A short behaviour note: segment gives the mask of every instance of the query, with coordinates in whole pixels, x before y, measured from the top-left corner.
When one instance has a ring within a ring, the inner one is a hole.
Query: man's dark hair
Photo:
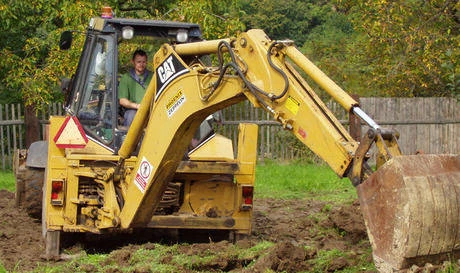
[[[147,53],[143,50],[142,49],[138,49],[134,51],[132,58],[133,61],[137,55],[142,56],[143,56],[147,57]]]

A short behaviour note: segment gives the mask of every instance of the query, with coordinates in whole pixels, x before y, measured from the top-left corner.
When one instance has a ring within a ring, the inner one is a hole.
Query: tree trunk
[[[25,141],[26,145],[26,148],[29,148],[32,143],[36,141],[40,140],[40,127],[39,120],[36,114],[35,106],[33,105],[29,105],[25,107],[25,119],[26,137]]]

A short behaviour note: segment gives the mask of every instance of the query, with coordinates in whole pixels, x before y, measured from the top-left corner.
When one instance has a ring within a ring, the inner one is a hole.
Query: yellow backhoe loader
[[[42,212],[43,233],[46,244],[46,255],[50,258],[59,256],[61,234],[78,232],[99,234],[123,232],[139,228],[198,229],[228,231],[233,239],[250,234],[257,141],[257,126],[253,124],[240,124],[237,150],[234,154],[232,140],[205,129],[208,117],[219,110],[245,100],[267,111],[278,122],[326,162],[338,176],[349,178],[357,190],[377,268],[382,272],[392,272],[418,264],[460,257],[460,157],[456,155],[402,155],[395,131],[382,128],[360,109],[359,104],[313,64],[289,40],[273,41],[261,30],[253,29],[231,38],[203,42],[199,26],[195,24],[147,20],[96,17],[91,20],[87,30],[86,39],[76,73],[67,86],[66,116],[52,116],[50,120],[48,140],[34,143],[27,154],[17,158],[18,203],[37,216]],[[120,47],[138,37],[149,37],[162,41],[152,59],[154,75],[130,128],[121,127],[118,100],[118,84]],[[361,118],[370,128],[360,142],[354,140],[307,82],[314,82],[349,112]],[[375,170],[368,165],[369,150],[374,145],[379,152]],[[66,31],[60,40],[63,48],[70,47],[72,35]],[[194,148],[190,143],[193,138],[201,140]],[[300,69],[308,76],[301,77]],[[19,162],[27,162],[21,168]]]

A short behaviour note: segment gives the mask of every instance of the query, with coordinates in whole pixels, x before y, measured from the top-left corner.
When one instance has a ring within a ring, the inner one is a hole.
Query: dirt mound
[[[356,244],[362,240],[367,238],[367,235],[363,217],[362,218],[358,199],[350,206],[343,206],[331,209],[329,216],[329,219],[333,227],[335,228],[345,237],[346,241],[350,241],[352,244]]]
[[[232,248],[232,244],[227,241],[211,241],[179,245],[179,252],[189,256],[207,253],[223,253],[220,258],[192,266],[192,271],[246,272],[264,272],[268,270],[275,272],[297,272],[318,269],[318,265],[313,262],[322,250],[328,250],[335,249],[344,253],[353,254],[331,260],[322,270],[331,272],[355,265],[355,260],[364,259],[370,259],[368,242],[362,217],[357,203],[349,206],[334,207],[332,204],[313,200],[291,200],[257,199],[255,203],[253,222],[253,232],[252,236],[237,243],[238,247],[248,249],[263,241],[275,243],[263,253],[248,260],[234,255],[227,255]],[[44,245],[41,234],[41,224],[31,219],[26,212],[15,207],[14,194],[3,190],[0,193],[0,243],[2,247],[0,251],[0,260],[8,271],[23,272],[32,270],[39,264],[54,263],[42,260],[40,256],[44,251]],[[155,247],[154,243],[138,241],[120,241],[112,245],[112,238],[107,241],[91,238],[90,240],[80,237],[82,243],[71,245],[64,251],[73,253],[83,250],[87,253],[108,253],[107,258],[102,263],[110,264],[115,262],[120,266],[127,266],[132,264],[132,256],[139,248],[150,249]],[[166,264],[173,260],[172,256],[164,255],[161,262]],[[92,272],[91,268],[87,268],[86,272]]]
[[[304,263],[304,261],[314,257],[316,255],[316,251],[313,250],[308,252],[303,247],[295,246],[289,242],[284,242],[277,244],[270,250],[268,254],[258,259],[254,266],[254,272],[265,272],[269,269],[278,272],[296,272],[307,271],[309,268],[307,263]]]
[[[320,249],[347,249],[349,243],[354,245],[367,238],[364,222],[359,206],[359,202],[357,201],[350,205],[335,207],[331,204],[325,202],[313,200],[288,200],[264,199],[262,200],[257,200],[254,215],[254,224],[255,228],[252,234],[261,239],[276,242],[285,241],[289,241],[295,245],[310,245]],[[318,226],[324,229],[334,229],[338,232],[318,232]]]
[[[26,212],[16,208],[15,205],[14,194],[5,190],[0,190],[0,249],[0,260],[8,270],[14,269],[23,271],[32,270],[41,259],[40,257],[44,251],[44,244],[42,240],[41,229],[41,223],[35,221],[28,216]]]

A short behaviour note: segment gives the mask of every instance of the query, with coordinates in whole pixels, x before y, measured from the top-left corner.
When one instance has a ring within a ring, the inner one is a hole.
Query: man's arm
[[[136,111],[139,107],[139,104],[137,103],[132,102],[126,98],[120,98],[119,101],[120,105],[128,109],[136,109]]]

